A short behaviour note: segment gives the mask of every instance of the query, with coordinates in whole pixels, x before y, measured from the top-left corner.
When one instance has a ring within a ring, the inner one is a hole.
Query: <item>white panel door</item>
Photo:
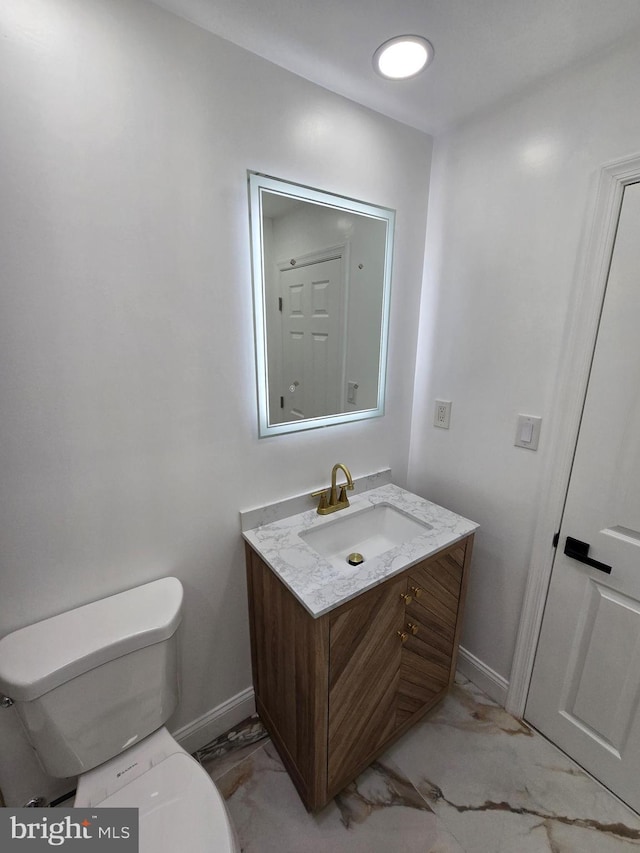
[[[343,260],[339,257],[282,270],[280,274],[280,291],[282,295],[282,351],[283,375],[281,393],[283,400],[281,420],[285,422],[334,414],[343,411],[344,307]]]
[[[640,183],[625,188],[590,378],[525,715],[529,721],[636,810],[640,810],[640,222]]]

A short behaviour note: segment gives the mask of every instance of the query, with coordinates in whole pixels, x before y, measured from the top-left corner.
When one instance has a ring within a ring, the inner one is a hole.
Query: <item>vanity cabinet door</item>
[[[398,726],[428,705],[433,705],[448,688],[454,674],[453,668],[457,639],[458,618],[460,609],[463,572],[465,561],[465,547],[454,548],[444,555],[432,558],[409,570],[408,591],[412,598],[405,611],[407,637],[402,650],[397,716]]]
[[[399,633],[402,629],[405,607],[406,576],[365,595],[331,619],[329,634],[328,788],[333,791],[348,783],[364,764],[368,763],[392,735],[396,727],[396,704],[399,685],[402,643]]]

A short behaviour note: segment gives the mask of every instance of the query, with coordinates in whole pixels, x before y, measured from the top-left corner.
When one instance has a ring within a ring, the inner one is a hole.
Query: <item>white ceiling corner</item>
[[[435,134],[560,70],[599,54],[635,30],[640,41],[640,1],[628,0],[446,0],[267,0],[152,0],[160,6],[288,70],[348,98],[423,131]],[[388,38],[405,33],[424,35],[435,47],[435,59],[424,73],[409,81],[388,81],[374,74],[371,57],[376,47]]]

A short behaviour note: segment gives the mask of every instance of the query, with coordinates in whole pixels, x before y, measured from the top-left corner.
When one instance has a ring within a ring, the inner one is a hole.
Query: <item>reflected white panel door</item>
[[[636,810],[640,810],[640,183],[625,189],[583,416],[526,710],[526,718],[541,731]],[[567,536],[584,544],[573,545],[578,557],[590,546],[587,557],[595,566],[565,555]]]
[[[282,297],[282,341],[283,385],[281,393],[283,400],[282,422],[333,414],[343,411],[344,333],[344,303],[343,260],[339,257],[281,270],[280,285]]]

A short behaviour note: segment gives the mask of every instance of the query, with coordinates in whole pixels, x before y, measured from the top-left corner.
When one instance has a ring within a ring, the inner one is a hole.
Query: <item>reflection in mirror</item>
[[[249,182],[260,437],[383,415],[394,221],[394,211],[251,172]]]

